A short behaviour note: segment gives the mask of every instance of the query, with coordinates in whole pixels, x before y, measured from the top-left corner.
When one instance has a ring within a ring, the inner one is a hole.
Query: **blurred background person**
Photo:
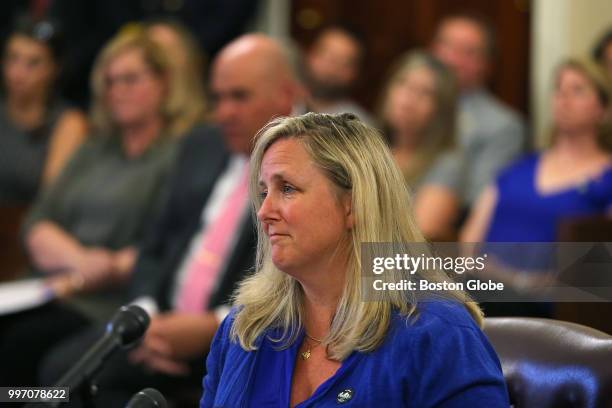
[[[604,68],[608,75],[612,77],[612,27],[605,32],[597,42],[593,50],[593,58]]]
[[[525,126],[517,114],[486,90],[486,83],[496,51],[493,29],[485,19],[473,14],[455,14],[445,18],[439,23],[432,46],[433,53],[454,72],[460,91],[459,108],[459,143],[466,157],[467,169],[466,183],[462,203],[467,209],[473,204],[483,189],[495,176],[500,169],[514,158],[522,151],[525,140]]]
[[[560,220],[566,217],[605,212],[612,203],[612,126],[609,111],[612,95],[612,84],[604,71],[589,60],[571,59],[561,63],[555,74],[551,106],[553,114],[550,147],[542,152],[530,154],[515,162],[500,173],[494,184],[488,187],[480,198],[464,230],[463,237],[466,242],[496,241],[517,242],[548,242],[556,240],[556,229]]]
[[[0,99],[0,205],[29,205],[35,198],[40,188],[49,186],[64,166],[67,160],[84,139],[87,128],[85,117],[80,111],[72,108],[60,98],[57,92],[57,82],[62,66],[62,36],[57,27],[49,21],[35,21],[23,16],[17,22],[7,41],[2,58],[2,71],[3,87]]]
[[[322,29],[305,55],[304,78],[308,93],[306,110],[323,113],[337,113],[348,112],[353,113],[372,125],[374,121],[370,114],[349,97],[354,84],[359,78],[363,61],[365,57],[365,46],[360,34],[348,26],[336,25],[331,25]]]
[[[170,132],[176,122],[181,120],[180,113],[171,115],[167,107],[174,91],[170,85],[171,67],[161,49],[141,32],[124,32],[110,42],[98,58],[92,77],[94,92],[92,122],[95,134],[77,151],[56,182],[36,202],[26,221],[24,228],[25,243],[36,271],[48,276],[50,289],[59,299],[38,308],[2,318],[1,351],[3,364],[11,368],[1,380],[2,384],[34,384],[38,360],[45,350],[89,321],[106,321],[125,300],[125,282],[129,277],[140,243],[163,201],[166,179],[174,160],[178,134]]]
[[[445,66],[428,54],[420,51],[414,51],[401,57],[396,64],[384,89],[381,111],[381,119],[390,142],[393,155],[415,197],[415,213],[418,226],[426,237],[432,240],[449,240],[456,236],[456,223],[460,215],[464,164],[455,143],[456,127],[456,99],[457,93],[454,78]]]
[[[554,89],[551,100],[553,120],[549,147],[544,151],[530,154],[512,164],[500,172],[494,183],[485,189],[471,213],[460,237],[465,242],[556,242],[560,221],[574,217],[597,214],[604,214],[612,209],[612,123],[610,113],[610,106],[612,95],[612,84],[603,69],[590,60],[570,59],[561,64],[554,75]],[[495,304],[496,309],[518,314],[513,305]],[[524,275],[508,276],[516,281],[516,286],[524,285]],[[525,313],[525,306],[519,311]],[[546,315],[549,311],[541,311]]]
[[[89,256],[101,258],[99,266],[111,267],[112,263],[106,263],[124,250],[138,243],[148,222],[157,209],[166,174],[173,162],[176,138],[183,134],[176,131],[176,124],[184,120],[181,109],[168,106],[178,88],[173,87],[171,66],[162,49],[140,32],[125,31],[121,33],[106,46],[98,58],[92,77],[94,96],[92,111],[92,123],[97,134],[75,156],[52,190],[38,201],[29,216],[25,230],[26,243],[36,268],[46,272],[62,271],[59,280],[64,281],[65,277],[84,279],[85,287],[90,284],[94,287],[112,277],[111,270],[87,273],[79,268]],[[88,250],[106,248],[101,252]],[[120,274],[113,278],[125,278]]]

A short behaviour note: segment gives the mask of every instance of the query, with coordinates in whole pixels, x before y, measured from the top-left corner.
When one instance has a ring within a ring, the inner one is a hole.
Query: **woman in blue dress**
[[[494,183],[485,190],[472,212],[462,232],[462,241],[467,242],[553,242],[557,240],[559,223],[565,219],[589,215],[608,213],[612,207],[612,116],[610,110],[612,99],[612,84],[603,70],[591,61],[576,59],[571,59],[561,64],[556,71],[552,99],[552,126],[550,146],[542,152],[532,153],[513,163],[499,174]],[[516,279],[516,286],[537,286],[537,281],[529,284],[524,273],[506,277],[510,284]]]
[[[336,407],[340,405],[359,407],[383,406],[396,407],[508,407],[509,403],[499,360],[480,328],[482,317],[480,309],[463,291],[452,291],[436,300],[418,300],[414,292],[388,290],[376,294],[376,299],[362,297],[367,290],[361,266],[363,242],[423,242],[423,237],[415,226],[403,177],[379,134],[348,113],[336,116],[310,113],[299,117],[276,119],[259,133],[251,158],[251,199],[257,215],[258,243],[256,272],[240,284],[236,294],[234,308],[219,328],[209,352],[201,407]],[[385,280],[412,279],[405,270],[393,269],[386,272]],[[442,279],[434,274],[428,278]]]

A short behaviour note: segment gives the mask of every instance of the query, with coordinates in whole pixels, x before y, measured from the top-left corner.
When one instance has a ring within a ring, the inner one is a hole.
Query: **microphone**
[[[121,307],[107,324],[103,337],[96,342],[71,369],[58,380],[54,386],[59,387],[69,387],[71,394],[75,393],[85,382],[90,381],[92,377],[115,350],[121,347],[126,347],[131,345],[141,338],[148,328],[150,321],[148,314],[141,307],[134,305],[130,305]],[[58,404],[52,404],[52,406],[58,406]]]
[[[153,388],[147,388],[140,391],[131,398],[125,408],[167,408],[167,402],[163,395],[157,390]]]

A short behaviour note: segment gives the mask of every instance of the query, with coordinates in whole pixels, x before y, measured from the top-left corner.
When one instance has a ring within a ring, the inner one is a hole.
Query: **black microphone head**
[[[140,391],[132,397],[128,403],[125,408],[167,408],[167,404],[166,400],[162,394],[157,390],[153,388],[147,388]]]
[[[150,323],[150,319],[146,311],[142,308],[136,305],[131,305],[127,306],[122,306],[116,313],[108,324],[106,330],[107,333],[117,336],[124,347],[140,339],[146,331]]]

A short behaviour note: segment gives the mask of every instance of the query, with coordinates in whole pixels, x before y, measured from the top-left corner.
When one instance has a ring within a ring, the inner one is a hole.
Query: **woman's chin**
[[[274,250],[273,249],[271,259],[276,268],[277,268],[282,271],[284,271],[287,266],[285,258],[282,255],[278,254],[274,254]]]
[[[286,252],[281,248],[274,248],[273,246],[271,256],[272,261],[276,268],[286,273],[291,274],[290,272],[292,269],[293,263],[291,259]]]

